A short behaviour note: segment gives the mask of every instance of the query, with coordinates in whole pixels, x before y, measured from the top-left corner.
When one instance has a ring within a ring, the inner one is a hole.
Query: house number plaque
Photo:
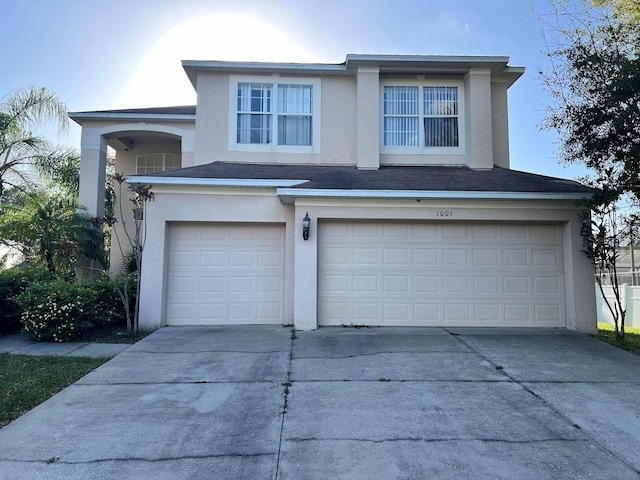
[[[439,217],[453,217],[454,214],[453,210],[437,210],[436,212],[436,216]]]

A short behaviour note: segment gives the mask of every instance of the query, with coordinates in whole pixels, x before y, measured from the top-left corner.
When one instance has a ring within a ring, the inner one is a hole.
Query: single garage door
[[[273,324],[283,323],[284,261],[284,226],[271,224],[174,223],[169,226],[168,273],[166,303],[166,317],[168,325]]]
[[[565,310],[562,226],[549,224],[469,223],[333,222],[326,221],[318,226],[318,249],[319,278],[318,309],[319,325],[442,326],[520,326],[565,327]]]

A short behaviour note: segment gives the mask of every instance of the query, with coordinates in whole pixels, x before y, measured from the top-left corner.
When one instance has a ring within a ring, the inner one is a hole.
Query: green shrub
[[[95,293],[95,304],[96,324],[99,326],[105,326],[109,325],[116,326],[122,326],[126,325],[126,314],[123,302],[118,291],[123,292],[125,287],[124,279],[118,279],[114,281],[106,278],[97,282],[86,285]],[[135,300],[136,286],[135,279],[131,278],[128,284],[131,313],[135,305]]]
[[[95,315],[95,293],[86,286],[59,280],[49,282],[33,282],[26,291],[18,297],[18,301],[23,308],[21,319],[24,328],[34,340],[45,341],[56,341],[60,342],[73,340],[88,329],[94,327]]]
[[[67,281],[41,268],[14,268],[0,271],[0,335],[19,332],[23,327],[34,339],[64,341],[71,340],[85,330],[107,326],[126,326],[126,312],[119,291],[124,291],[125,283],[122,278],[113,281],[107,278],[84,285],[78,285],[72,280]],[[131,314],[135,308],[136,280],[135,275],[130,275],[128,286]]]
[[[22,308],[17,299],[28,287],[32,282],[40,282],[52,280],[55,276],[47,270],[42,268],[21,268],[16,267],[0,271],[0,335],[5,335],[18,332],[23,328],[20,320],[22,312]]]

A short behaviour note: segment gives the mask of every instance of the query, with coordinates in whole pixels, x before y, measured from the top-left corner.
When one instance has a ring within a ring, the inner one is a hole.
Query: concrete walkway
[[[480,329],[328,329],[293,334],[286,327],[163,328],[134,345],[37,408],[0,430],[0,478],[17,479],[442,479],[640,479],[640,417],[637,412],[640,387],[640,358],[586,336],[572,332]]]
[[[108,343],[90,343],[68,342],[59,343],[53,342],[37,342],[30,340],[29,336],[23,333],[5,336],[0,336],[0,353],[6,353],[28,355],[35,355],[39,356],[44,355],[81,356],[92,357],[96,358],[103,357],[112,357],[124,351],[131,346],[130,344]]]

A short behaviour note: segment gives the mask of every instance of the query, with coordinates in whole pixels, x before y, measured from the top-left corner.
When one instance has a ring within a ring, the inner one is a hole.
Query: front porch
[[[194,165],[195,131],[195,105],[185,107],[174,107],[109,111],[81,112],[70,113],[70,118],[82,126],[79,202],[92,217],[103,218],[105,213],[105,183],[107,179],[107,157],[115,157],[114,172],[126,176],[179,168]],[[124,227],[133,223],[133,214],[128,201],[126,186],[115,185],[116,204],[114,208],[117,220],[114,233],[125,239]],[[111,252],[111,268],[121,268],[123,254],[115,244]]]

